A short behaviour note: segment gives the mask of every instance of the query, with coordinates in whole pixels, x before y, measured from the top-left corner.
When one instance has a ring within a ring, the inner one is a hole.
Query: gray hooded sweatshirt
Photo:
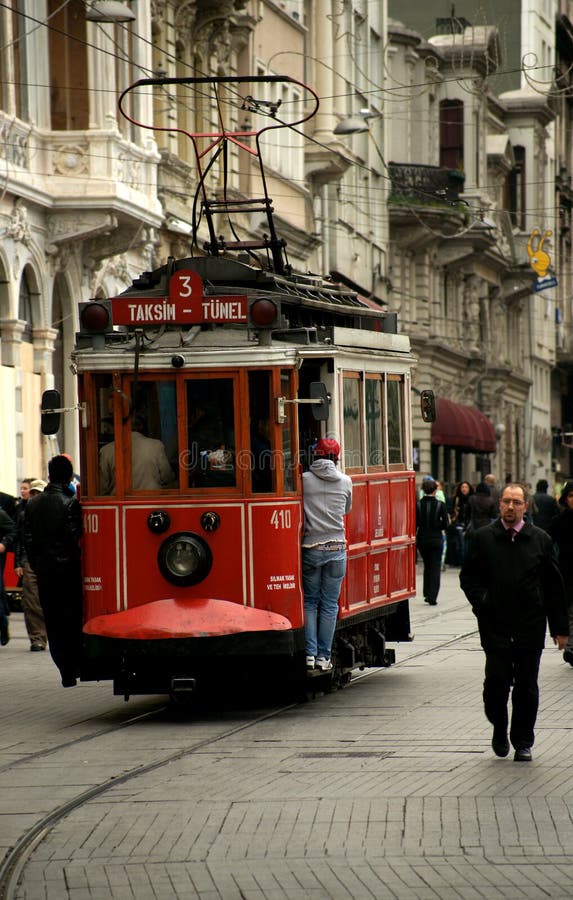
[[[352,483],[350,477],[339,471],[332,459],[318,458],[313,461],[308,472],[303,473],[304,524],[302,546],[307,547],[330,542],[345,542],[344,516],[350,511],[352,502]]]

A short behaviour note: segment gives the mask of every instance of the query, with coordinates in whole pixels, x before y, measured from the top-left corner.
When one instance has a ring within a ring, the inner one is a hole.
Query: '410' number
[[[270,523],[277,529],[291,529],[291,510],[282,508],[280,509],[274,509],[271,516]]]

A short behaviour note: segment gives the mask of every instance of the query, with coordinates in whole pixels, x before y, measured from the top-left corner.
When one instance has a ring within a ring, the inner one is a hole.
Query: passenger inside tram
[[[188,426],[188,463],[190,487],[222,487],[235,485],[234,419],[233,384],[232,379],[220,378],[218,379],[192,379],[187,386]]]
[[[140,413],[136,413],[132,418],[131,427],[132,431],[131,436],[132,484],[133,490],[160,490],[168,487],[175,481],[175,475],[169,463],[164,444],[159,440],[146,436],[146,418]],[[101,448],[99,460],[100,474],[100,492],[104,495],[111,495],[115,493],[115,440]]]

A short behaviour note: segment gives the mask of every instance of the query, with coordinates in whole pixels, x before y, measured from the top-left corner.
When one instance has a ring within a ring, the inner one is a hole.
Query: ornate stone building
[[[555,363],[555,288],[537,292],[538,280],[530,262],[540,238],[530,239],[535,230],[549,243],[555,210],[552,185],[554,168],[553,133],[554,112],[548,91],[526,85],[497,95],[491,88],[503,67],[502,42],[498,29],[490,25],[471,25],[467,18],[445,17],[433,23],[440,29],[426,40],[409,26],[410,13],[422,7],[416,3],[403,12],[406,23],[390,20],[388,50],[388,93],[403,100],[389,130],[391,292],[388,300],[410,332],[419,362],[416,381],[417,389],[434,388],[438,398],[438,420],[432,427],[419,425],[415,432],[421,468],[452,484],[462,479],[475,481],[491,470],[499,480],[552,478],[551,373]]]
[[[46,460],[58,449],[78,456],[77,415],[65,414],[58,442],[40,437],[38,408],[42,389],[58,386],[66,408],[76,405],[76,385],[70,359],[80,300],[120,293],[141,272],[189,251],[197,173],[191,145],[182,132],[204,121],[214,126],[217,112],[185,104],[175,84],[161,96],[142,91],[125,102],[131,118],[155,127],[146,130],[118,115],[118,95],[140,78],[282,74],[312,85],[322,101],[316,119],[268,144],[267,174],[279,232],[287,241],[290,263],[299,271],[331,272],[362,295],[398,313],[399,328],[410,333],[418,359],[416,390],[432,387],[444,403],[442,420],[433,428],[418,421],[414,435],[420,468],[449,481],[476,477],[491,467],[500,480],[509,474],[532,481],[551,473],[551,428],[559,425],[568,385],[570,311],[565,276],[559,275],[557,316],[554,291],[536,294],[526,242],[534,227],[544,234],[555,223],[553,119],[567,116],[567,106],[538,84],[498,82],[506,41],[488,21],[422,30],[414,14],[430,15],[428,3],[399,4],[403,24],[388,21],[386,0],[129,0],[136,18],[122,23],[96,22],[86,15],[98,0],[8,0],[0,10],[0,382],[4,426],[0,432],[0,489],[14,493],[22,476],[45,474]],[[568,255],[570,135],[558,127],[562,220],[558,243],[547,244],[556,262]],[[523,34],[550,66],[555,59],[551,16],[559,0],[545,0],[546,17]],[[239,197],[250,195],[258,173],[237,163],[224,189]],[[237,227],[242,238],[260,237],[265,226],[261,216],[252,215]],[[234,128],[249,128],[249,100],[245,97],[229,113]],[[299,101],[294,87],[278,97],[270,90],[260,100],[289,107]],[[569,33],[565,15],[561,22],[560,50],[566,79]],[[554,369],[556,333],[560,344],[560,369]]]

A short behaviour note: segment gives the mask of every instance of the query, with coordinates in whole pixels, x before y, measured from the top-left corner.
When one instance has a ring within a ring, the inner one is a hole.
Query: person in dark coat
[[[15,520],[16,515],[16,511],[17,501],[15,497],[4,492],[0,492],[0,509],[7,513],[11,519]]]
[[[16,536],[14,550],[14,573],[21,580],[22,594],[21,605],[27,633],[30,640],[30,650],[34,652],[45,651],[47,644],[46,626],[38,592],[37,576],[31,567],[27,559],[23,538],[25,510],[29,499],[45,490],[46,484],[42,479],[24,478],[21,483],[21,500],[17,507],[16,524]]]
[[[474,494],[472,494],[468,500],[469,514],[469,530],[474,531],[491,523],[498,515],[498,507],[491,496],[489,486],[484,482],[480,482],[477,486]]]
[[[568,608],[569,632],[569,638],[563,653],[564,660],[573,666],[573,481],[567,481],[563,486],[559,500],[561,511],[558,516],[551,520],[548,531],[554,542],[556,548],[559,567],[563,578]]]
[[[80,540],[82,533],[81,505],[69,486],[73,473],[72,463],[60,454],[49,461],[49,482],[44,491],[28,501],[24,515],[24,541],[27,558],[38,579],[38,592],[45,619],[50,653],[60,672],[63,687],[75,686],[79,670],[82,637],[83,607]]]
[[[441,577],[441,565],[444,535],[449,521],[445,502],[437,499],[436,494],[439,486],[433,479],[425,479],[422,484],[423,498],[417,502],[416,530],[416,544],[422,558],[424,567],[423,574],[423,590],[425,602],[431,605],[436,605],[440,587]]]
[[[9,641],[9,630],[8,621],[9,609],[8,604],[4,590],[4,571],[6,560],[6,554],[13,549],[15,537],[15,522],[5,510],[0,509],[0,645],[5,646]]]
[[[492,748],[497,756],[506,757],[510,751],[507,734],[509,693],[512,689],[512,712],[510,734],[516,761],[530,761],[539,701],[538,673],[548,620],[551,636],[561,651],[567,643],[568,623],[563,581],[553,553],[552,541],[548,534],[523,518],[528,506],[526,489],[522,484],[511,483],[505,485],[500,498],[501,515],[495,522],[474,532],[471,536],[466,557],[460,575],[460,583],[477,617],[481,643],[486,656],[483,698],[486,716],[493,726]]]
[[[559,513],[559,509],[556,499],[547,493],[548,489],[548,483],[546,479],[542,479],[537,482],[536,491],[532,499],[532,506],[531,513],[533,522],[536,526],[549,532],[551,522]]]
[[[471,508],[469,504],[469,499],[474,493],[473,486],[467,481],[462,481],[457,486],[454,498],[454,505],[452,518],[456,531],[457,550],[458,558],[458,564],[462,565],[465,555],[465,533],[470,522],[471,516]]]

